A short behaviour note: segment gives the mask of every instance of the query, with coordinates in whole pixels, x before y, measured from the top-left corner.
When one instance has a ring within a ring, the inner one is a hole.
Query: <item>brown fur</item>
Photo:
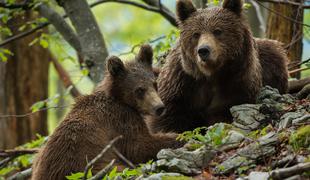
[[[277,88],[283,93],[287,91],[287,73],[286,64],[287,58],[282,47],[275,41],[254,39],[247,22],[241,12],[243,4],[241,0],[225,0],[222,7],[215,7],[204,9],[195,9],[189,0],[179,0],[177,3],[177,13],[181,32],[179,41],[175,49],[172,50],[168,56],[165,64],[158,78],[159,93],[167,109],[166,113],[162,116],[151,120],[150,125],[153,132],[166,131],[182,132],[186,130],[191,130],[196,127],[210,125],[220,121],[231,121],[229,110],[230,106],[246,103],[254,103],[260,88],[264,85],[270,85]],[[208,57],[203,57],[198,53],[200,48],[206,46],[210,49],[210,53]]]
[[[112,57],[107,60],[107,72],[103,81],[96,89],[93,94],[78,98],[72,110],[49,138],[48,142],[38,155],[33,166],[33,174],[32,179],[37,180],[41,179],[52,180],[65,179],[65,176],[75,172],[82,172],[88,162],[101,152],[110,140],[122,134],[123,138],[114,145],[124,156],[134,163],[142,163],[155,158],[158,151],[163,148],[179,147],[184,143],[175,141],[176,134],[150,134],[144,121],[142,114],[146,113],[153,114],[153,108],[162,103],[155,90],[154,84],[155,78],[151,69],[152,57],[152,52],[150,47],[145,45],[141,49],[136,61],[127,62],[125,65],[116,57]],[[94,166],[92,170],[96,172],[101,169],[109,162],[113,159],[116,159],[118,164],[123,165],[116,155],[110,149]],[[144,91],[136,91],[141,87]]]

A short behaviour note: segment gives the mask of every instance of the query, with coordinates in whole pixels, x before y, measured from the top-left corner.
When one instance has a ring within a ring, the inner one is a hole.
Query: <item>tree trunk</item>
[[[282,42],[287,50],[288,50],[288,54],[290,61],[289,63],[297,62],[301,61],[302,53],[302,38],[303,30],[302,25],[282,17],[277,14],[270,12],[268,18],[267,30],[266,34],[267,38],[274,39]],[[299,22],[303,22],[303,8],[298,6],[291,5],[285,4],[276,4],[274,3],[269,6],[275,12]],[[301,73],[297,73],[291,76],[299,78],[300,74]],[[294,0],[299,3],[303,2],[300,0]]]
[[[208,0],[193,0],[193,2],[196,8],[206,8],[207,6]]]
[[[0,62],[0,124],[0,149],[12,148],[35,138],[36,134],[47,135],[47,112],[43,111],[20,117],[13,116],[7,117],[2,115],[19,115],[29,113],[31,105],[38,101],[46,99],[48,96],[48,70],[50,54],[47,49],[42,48],[40,45],[36,44],[30,47],[29,44],[34,38],[39,36],[39,32],[34,34],[18,40],[14,41],[5,48],[7,48],[14,53],[14,56],[9,57],[7,62]],[[9,26],[14,34],[19,33],[17,25],[25,24],[26,21],[33,19],[33,13],[27,12],[24,16],[13,19],[9,22]]]

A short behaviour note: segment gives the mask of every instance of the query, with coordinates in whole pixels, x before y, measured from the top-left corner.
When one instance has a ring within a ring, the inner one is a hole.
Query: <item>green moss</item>
[[[310,125],[305,125],[307,126],[301,127],[294,133],[290,136],[289,142],[293,149],[297,151],[298,150],[302,148],[306,148],[310,150]]]

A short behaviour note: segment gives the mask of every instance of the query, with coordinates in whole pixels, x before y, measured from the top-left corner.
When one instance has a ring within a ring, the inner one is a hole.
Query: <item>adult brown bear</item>
[[[117,56],[112,56],[107,61],[107,68],[105,78],[93,94],[78,98],[72,110],[56,129],[54,133],[50,136],[46,145],[39,153],[33,166],[33,172],[32,179],[37,180],[54,180],[65,179],[65,176],[75,172],[83,172],[87,162],[94,158],[108,143],[112,139],[120,135],[124,137],[113,146],[133,163],[141,163],[156,158],[156,154],[160,149],[167,148],[180,147],[184,143],[176,141],[177,134],[151,134],[146,125],[143,118],[143,114],[150,114],[159,115],[163,112],[164,106],[156,91],[155,79],[152,69],[152,50],[150,46],[144,44],[141,48],[136,60],[124,63]],[[117,164],[122,164],[116,155],[110,150],[103,155],[105,156],[97,161],[92,170],[96,172],[101,169],[114,158]]]
[[[151,119],[150,126],[153,132],[166,131],[182,132],[186,130],[191,130],[196,127],[210,125],[216,122],[231,120],[229,110],[230,106],[246,103],[254,103],[260,88],[264,85],[269,85],[276,88],[282,93],[286,92],[288,87],[287,57],[285,51],[279,42],[266,39],[254,39],[251,32],[248,24],[242,13],[243,2],[240,0],[224,0],[222,7],[214,7],[203,9],[196,9],[190,0],[178,0],[176,9],[180,32],[180,38],[175,48],[171,50],[166,59],[166,63],[158,77],[158,82],[159,94],[161,98],[166,106],[166,112],[160,117]]]

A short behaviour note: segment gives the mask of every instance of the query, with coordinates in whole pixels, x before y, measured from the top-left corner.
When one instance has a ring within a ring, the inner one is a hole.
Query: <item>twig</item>
[[[87,175],[89,171],[90,168],[101,158],[102,158],[103,155],[112,147],[115,142],[124,137],[120,136],[122,135],[118,136],[111,140],[99,154],[87,164],[84,171],[84,175],[83,180],[86,180],[87,179]]]
[[[53,58],[51,58],[51,60],[55,68],[65,87],[66,88],[70,87],[71,85],[72,89],[71,88],[70,92],[73,97],[75,97],[81,96],[81,94],[78,90],[74,85],[72,81],[71,80],[69,75],[57,60]]]
[[[273,170],[270,174],[270,178],[273,179],[282,179],[293,176],[297,174],[302,174],[304,172],[310,171],[310,162],[306,163],[301,163],[294,166],[288,168],[284,168],[276,170]]]
[[[52,107],[42,108],[37,111],[33,112],[25,113],[27,114],[12,115],[1,115],[0,113],[0,118],[8,118],[12,117],[21,118],[26,117],[30,115],[32,115],[41,111],[43,111],[51,109],[62,108],[66,108],[72,105],[67,105],[65,106],[58,106]]]
[[[94,176],[89,179],[90,180],[101,180],[112,168],[115,162],[115,159],[113,159],[105,168],[100,171]]]
[[[0,150],[0,157],[12,157],[12,156],[14,157],[26,154],[33,154],[38,152],[38,149],[15,149],[11,150]]]
[[[6,158],[0,161],[0,169],[5,166],[16,157],[9,157],[7,158]]]
[[[294,62],[294,65],[290,67],[289,68],[289,69],[293,69],[298,67],[303,64],[310,62],[310,58],[308,58],[308,59],[300,62],[298,61],[297,60],[295,64]]]
[[[305,85],[310,84],[310,77],[302,79],[298,80],[295,80],[289,81],[289,93],[296,93],[300,91]]]
[[[289,71],[289,73],[290,75],[295,73],[299,72],[310,69],[310,67],[304,67],[306,68],[301,68]]]
[[[112,147],[113,150],[116,155],[130,167],[132,168],[136,168],[136,166],[122,154],[114,147]]]
[[[21,180],[28,179],[28,177],[30,177],[32,173],[32,168],[28,168],[30,169],[27,169],[23,171],[17,173],[7,179],[8,180]]]

